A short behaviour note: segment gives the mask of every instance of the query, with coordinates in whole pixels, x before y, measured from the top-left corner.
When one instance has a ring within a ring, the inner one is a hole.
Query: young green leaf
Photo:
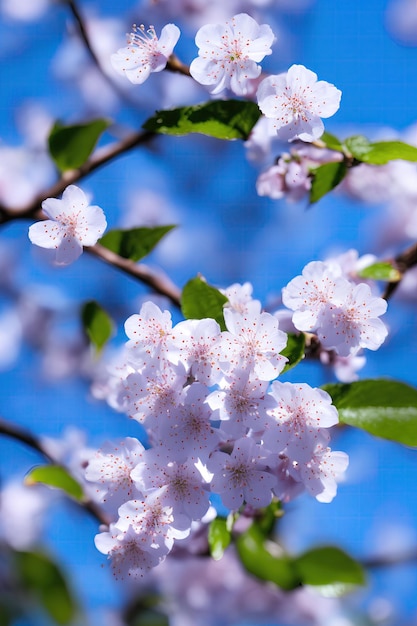
[[[409,446],[417,446],[417,389],[397,381],[385,379],[376,379],[374,380],[364,380],[347,384],[340,383],[324,385],[323,389],[329,393],[339,413],[340,421],[368,432],[382,438],[399,442]]]
[[[91,342],[99,353],[112,335],[114,327],[113,321],[106,311],[95,301],[89,301],[82,306],[81,316],[84,329]]]
[[[357,135],[346,139],[343,143],[344,149],[359,161],[374,165],[383,165],[391,161],[400,159],[413,162],[417,162],[417,147],[411,145],[400,141],[384,141],[371,143],[365,136]]]
[[[355,135],[344,140],[343,144],[346,150],[351,156],[360,161],[362,161],[365,156],[371,149],[371,144],[365,136],[361,135]]]
[[[188,319],[197,319],[212,318],[216,320],[220,326],[222,330],[226,329],[224,320],[223,307],[228,300],[219,290],[213,287],[200,277],[196,277],[187,282],[182,291],[181,302],[181,307],[184,317]]]
[[[347,168],[344,162],[330,162],[332,163],[327,163],[318,167],[312,171],[312,183],[310,191],[310,203],[315,203],[333,189],[342,181],[346,174]]]
[[[59,465],[46,465],[44,466],[38,466],[32,469],[25,477],[25,485],[32,485],[40,483],[48,486],[58,488],[65,492],[69,496],[78,501],[82,501],[84,497],[84,494],[81,486],[68,472],[65,468]]]
[[[332,585],[336,584],[365,585],[365,575],[361,565],[346,553],[337,547],[325,546],[310,550],[293,559],[293,565],[298,573],[303,584],[308,585]]]
[[[72,623],[77,614],[77,607],[64,577],[57,565],[44,554],[37,552],[15,552],[15,560],[19,578],[22,582],[27,594],[35,596],[45,611],[56,624],[65,625]]]
[[[49,149],[50,154],[60,171],[64,172],[68,170],[77,169],[85,163],[94,149],[99,138],[104,131],[110,124],[109,120],[102,119],[98,119],[88,123],[64,126],[58,122],[53,126],[48,139]]]
[[[249,101],[231,100],[216,100],[202,104],[161,111],[157,111],[155,115],[146,121],[143,128],[149,131],[163,134],[176,135],[186,135],[192,133],[198,133],[225,140],[241,139],[246,140],[261,115],[259,108],[255,103]]]
[[[373,264],[362,269],[358,274],[361,278],[377,280],[389,282],[398,282],[401,278],[401,274],[398,269],[392,266],[392,264],[388,262],[378,262]]]
[[[208,541],[211,555],[214,560],[220,560],[231,541],[231,533],[228,528],[227,519],[219,516],[210,523],[208,531]]]
[[[305,354],[305,335],[302,333],[298,334],[292,333],[288,334],[287,346],[282,350],[280,354],[286,357],[288,360],[282,372],[283,373],[294,367],[304,358]]]
[[[107,232],[99,241],[100,244],[110,250],[122,257],[137,262],[150,253],[162,238],[176,226],[174,225],[169,225],[165,226],[143,227],[125,230],[112,230]]]
[[[250,528],[236,539],[236,547],[241,562],[247,571],[261,580],[272,582],[281,588],[287,590],[291,590],[301,585],[301,581],[297,571],[293,565],[289,556],[284,553],[276,554],[272,554],[272,545],[276,550],[280,550],[277,544],[270,543],[271,550],[267,549],[263,533],[258,529],[256,524],[252,524]]]
[[[412,162],[417,162],[417,148],[413,146],[400,141],[384,141],[370,144],[369,149],[364,152],[359,160],[369,164],[378,165],[383,165],[393,160],[397,160],[399,159]]]

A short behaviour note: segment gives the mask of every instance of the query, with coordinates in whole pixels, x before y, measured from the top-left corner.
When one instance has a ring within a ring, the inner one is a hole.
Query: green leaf
[[[293,559],[293,563],[304,585],[317,585],[321,586],[338,584],[361,585],[365,584],[365,575],[361,565],[346,553],[337,547],[327,546],[312,549]]]
[[[321,137],[320,136],[320,141],[321,141],[325,144],[327,148],[337,151],[342,152],[344,151],[344,147],[341,141],[335,136],[325,131]]]
[[[231,140],[236,139],[247,139],[253,127],[261,116],[258,106],[254,102],[235,100],[215,100],[203,104],[178,108],[170,110],[157,111],[155,115],[146,121],[142,128],[152,132],[173,135],[186,135],[192,133],[198,133],[221,139]]]
[[[40,483],[63,490],[66,494],[78,501],[82,501],[84,497],[84,494],[81,486],[68,472],[65,468],[59,465],[47,465],[43,466],[38,466],[34,468],[25,476],[25,485],[32,485]]]
[[[346,151],[353,157],[360,161],[362,161],[365,156],[371,149],[371,144],[365,136],[361,135],[356,135],[346,139],[343,143]]]
[[[263,534],[255,523],[248,530],[237,538],[236,543],[237,552],[242,563],[246,570],[253,575],[262,580],[273,582],[282,589],[291,590],[299,586],[301,582],[297,571],[293,565],[289,556],[282,552],[278,553],[280,549],[277,544],[270,542],[265,542]],[[276,555],[272,555],[272,550],[277,551]]]
[[[28,593],[35,596],[52,619],[58,624],[63,625],[70,624],[76,616],[77,608],[63,575],[57,565],[50,560],[46,555],[38,552],[15,552],[16,562],[20,577]]]
[[[383,165],[393,160],[397,160],[399,159],[412,162],[417,162],[417,148],[415,147],[400,141],[385,141],[370,144],[369,150],[365,151],[360,160],[366,163],[376,165]]]
[[[397,381],[386,379],[376,379],[374,380],[366,380],[345,384],[331,384],[323,386],[323,389],[329,393],[338,411],[341,422],[364,430],[375,436],[394,441],[410,446],[417,446],[417,389]]]
[[[282,350],[280,354],[286,357],[288,360],[282,372],[283,373],[294,367],[304,358],[305,354],[305,335],[302,333],[298,334],[292,333],[288,334],[287,346]]]
[[[208,531],[208,541],[211,555],[214,560],[220,560],[231,541],[231,532],[228,528],[227,519],[219,516],[210,523]]]
[[[391,282],[398,282],[401,278],[401,274],[391,263],[387,262],[377,262],[361,270],[358,274],[361,278],[377,280]]]
[[[202,277],[197,277],[188,281],[183,289],[181,299],[181,307],[183,315],[187,319],[199,319],[212,318],[216,320],[220,326],[222,330],[226,330],[223,313],[223,305],[229,301],[219,290],[211,286]]]
[[[106,233],[99,241],[100,244],[110,250],[122,257],[137,262],[150,253],[160,240],[169,232],[175,228],[175,224],[165,226],[143,227],[125,230],[112,230]]]
[[[344,162],[330,162],[332,163],[327,163],[318,167],[312,171],[312,185],[310,191],[310,203],[315,203],[333,189],[342,181],[347,172],[347,168]]]
[[[82,306],[81,317],[84,330],[97,351],[100,352],[112,335],[114,327],[113,320],[103,308],[96,301],[88,301]]]
[[[417,162],[417,147],[411,145],[400,141],[384,141],[372,143],[365,137],[361,135],[357,135],[346,139],[344,142],[345,149],[356,159],[362,162],[375,165],[383,165],[391,161],[400,159],[406,161]]]
[[[77,169],[85,163],[94,149],[99,138],[104,131],[110,124],[109,120],[102,119],[98,119],[88,123],[82,124],[65,126],[57,122],[53,127],[49,136],[48,141],[50,154],[60,171],[64,172],[68,170]]]

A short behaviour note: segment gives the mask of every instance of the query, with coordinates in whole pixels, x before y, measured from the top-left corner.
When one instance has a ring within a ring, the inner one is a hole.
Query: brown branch
[[[175,285],[164,275],[154,272],[147,266],[143,264],[138,264],[129,259],[126,259],[99,244],[85,248],[86,251],[120,270],[150,287],[157,293],[166,297],[176,306],[180,309],[181,290]]]
[[[191,77],[189,66],[180,61],[176,55],[171,54],[167,62],[166,69],[169,71],[176,73],[180,73],[186,76]]]
[[[408,270],[417,265],[417,244],[416,242],[389,262],[400,272],[400,281],[388,283],[382,296],[387,300],[392,296],[399,286],[404,275]]]
[[[40,454],[51,464],[56,465],[57,461],[46,450],[39,439],[29,431],[15,424],[0,418],[0,434],[4,435],[22,443],[31,448]],[[82,501],[74,500],[78,505],[85,509],[102,524],[108,526],[110,521],[104,512],[91,500],[86,498]]]
[[[0,206],[0,225],[18,219],[25,219],[33,217],[40,208],[41,204],[45,199],[58,196],[63,192],[68,185],[73,184],[85,177],[89,175],[115,158],[136,147],[147,143],[156,135],[148,131],[138,131],[132,133],[125,138],[101,149],[96,151],[93,157],[92,157],[78,169],[68,171],[63,174],[60,179],[47,189],[36,195],[31,202],[17,210],[11,209],[4,206]]]
[[[74,18],[81,38],[90,57],[104,79],[117,94],[117,95],[129,105],[134,107],[136,109],[138,105],[135,101],[130,98],[128,93],[117,84],[107,73],[104,69],[92,45],[85,22],[79,10],[75,0],[65,0]]]

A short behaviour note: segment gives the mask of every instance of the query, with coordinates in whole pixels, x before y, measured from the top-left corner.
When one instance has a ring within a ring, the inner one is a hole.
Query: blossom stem
[[[56,460],[51,456],[43,446],[39,439],[29,431],[17,425],[2,418],[0,418],[0,434],[11,438],[22,443],[36,451],[40,454],[51,464],[57,465]],[[81,501],[74,501],[85,509],[94,517],[98,520],[100,524],[109,525],[109,520],[102,510],[92,501],[86,497]]]
[[[176,72],[191,77],[190,71],[188,66],[181,61],[173,54],[171,54],[166,65],[166,69],[172,72]]]

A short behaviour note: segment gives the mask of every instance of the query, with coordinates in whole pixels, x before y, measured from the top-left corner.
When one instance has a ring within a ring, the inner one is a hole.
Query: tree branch
[[[417,243],[415,243],[394,258],[394,259],[390,261],[395,268],[400,272],[401,277],[399,281],[388,283],[382,296],[387,300],[392,296],[399,286],[404,275],[408,270],[417,265]]]
[[[41,204],[45,199],[58,196],[63,192],[68,185],[73,184],[85,177],[89,175],[115,158],[138,146],[147,143],[156,135],[149,131],[138,131],[130,134],[125,138],[101,149],[96,151],[92,157],[78,169],[67,171],[52,186],[38,194],[30,203],[16,210],[8,208],[4,206],[0,206],[0,225],[18,219],[25,219],[33,217],[40,208]]]
[[[147,266],[143,264],[138,264],[133,261],[122,257],[99,244],[85,248],[87,252],[97,257],[150,287],[157,293],[166,297],[177,307],[180,308],[181,290],[175,285],[164,275],[154,272]]]
[[[29,431],[15,424],[0,418],[0,434],[4,435],[22,443],[31,448],[40,454],[51,464],[56,465],[57,461],[46,450],[39,439]],[[108,526],[110,521],[105,513],[91,500],[86,498],[82,501],[74,500],[77,504],[88,511],[101,524]]]

